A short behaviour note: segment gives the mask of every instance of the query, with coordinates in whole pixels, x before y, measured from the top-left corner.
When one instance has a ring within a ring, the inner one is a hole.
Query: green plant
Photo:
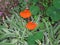
[[[44,39],[46,40],[46,45],[50,45],[48,44],[53,45],[60,45],[59,42],[60,36],[60,32],[59,34],[60,30],[60,24],[55,27],[54,26],[53,28],[51,24],[48,20],[47,23],[45,19],[43,19],[44,24],[45,22],[46,29],[44,33],[45,37],[43,40],[43,42],[45,42]],[[58,31],[59,32],[57,32],[57,31]],[[57,34],[58,33],[58,36]]]
[[[60,18],[60,14],[59,16],[60,12],[60,6],[59,8],[60,1],[58,0],[28,0],[26,3],[26,0],[18,0],[19,2],[19,4],[11,10],[9,12],[11,13],[11,17],[5,16],[5,20],[3,17],[3,21],[4,22],[0,23],[0,45],[60,45],[60,20],[59,22]],[[26,9],[26,5],[28,7],[32,14],[33,15],[29,18],[27,19],[22,18],[19,14],[19,12],[24,11],[22,10]],[[28,29],[25,27],[28,21],[32,21],[37,23],[37,27],[33,30],[32,31]]]

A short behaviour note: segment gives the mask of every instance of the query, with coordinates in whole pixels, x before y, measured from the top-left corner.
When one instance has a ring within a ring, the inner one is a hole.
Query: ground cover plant
[[[0,45],[60,45],[60,0],[0,0]]]

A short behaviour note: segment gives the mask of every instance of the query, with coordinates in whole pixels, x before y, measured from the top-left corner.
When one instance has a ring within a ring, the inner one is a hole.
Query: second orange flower
[[[36,28],[37,24],[34,22],[30,22],[32,21],[28,22],[26,25],[26,29],[27,28],[30,30],[34,30]]]

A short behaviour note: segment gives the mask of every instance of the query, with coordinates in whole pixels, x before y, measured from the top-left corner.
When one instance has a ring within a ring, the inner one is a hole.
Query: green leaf
[[[43,22],[42,21],[39,25],[40,29],[44,29],[45,27]]]
[[[36,32],[33,37],[34,37],[35,40],[39,39],[40,40],[44,39],[43,38],[43,32],[41,31],[37,32]]]
[[[34,41],[38,40],[42,40],[43,38],[43,32],[39,31],[40,32],[36,32],[28,37],[27,39],[28,45],[36,45],[38,44]]]
[[[38,14],[40,10],[38,6],[32,6],[34,5],[30,6],[30,10],[33,15],[37,15]]]
[[[60,9],[60,0],[53,0],[53,4],[56,8]]]
[[[29,3],[34,3],[35,4],[40,0],[28,0]]]
[[[34,18],[35,22],[36,20],[37,22],[38,16],[35,15]]]
[[[6,43],[0,43],[0,45],[14,45],[16,44]]]
[[[34,35],[30,35],[27,39],[28,45],[37,45],[35,44],[35,40],[33,36]]]
[[[39,1],[37,0],[33,0],[34,3],[37,3]]]
[[[0,40],[5,38],[6,36],[7,35],[2,35],[4,34],[0,35]]]
[[[53,7],[49,7],[46,12],[47,16],[52,17],[50,18],[54,21],[56,21],[60,20],[60,9],[56,9],[56,8],[52,6]]]

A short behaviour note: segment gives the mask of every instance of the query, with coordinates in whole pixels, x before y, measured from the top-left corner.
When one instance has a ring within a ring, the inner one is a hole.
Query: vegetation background
[[[60,45],[60,0],[0,0],[0,45]],[[23,19],[19,14],[20,12],[26,9],[27,8],[31,11],[32,15],[30,18],[31,19]],[[33,30],[31,31],[24,26],[27,24],[28,20],[32,21],[37,23],[37,27]]]

